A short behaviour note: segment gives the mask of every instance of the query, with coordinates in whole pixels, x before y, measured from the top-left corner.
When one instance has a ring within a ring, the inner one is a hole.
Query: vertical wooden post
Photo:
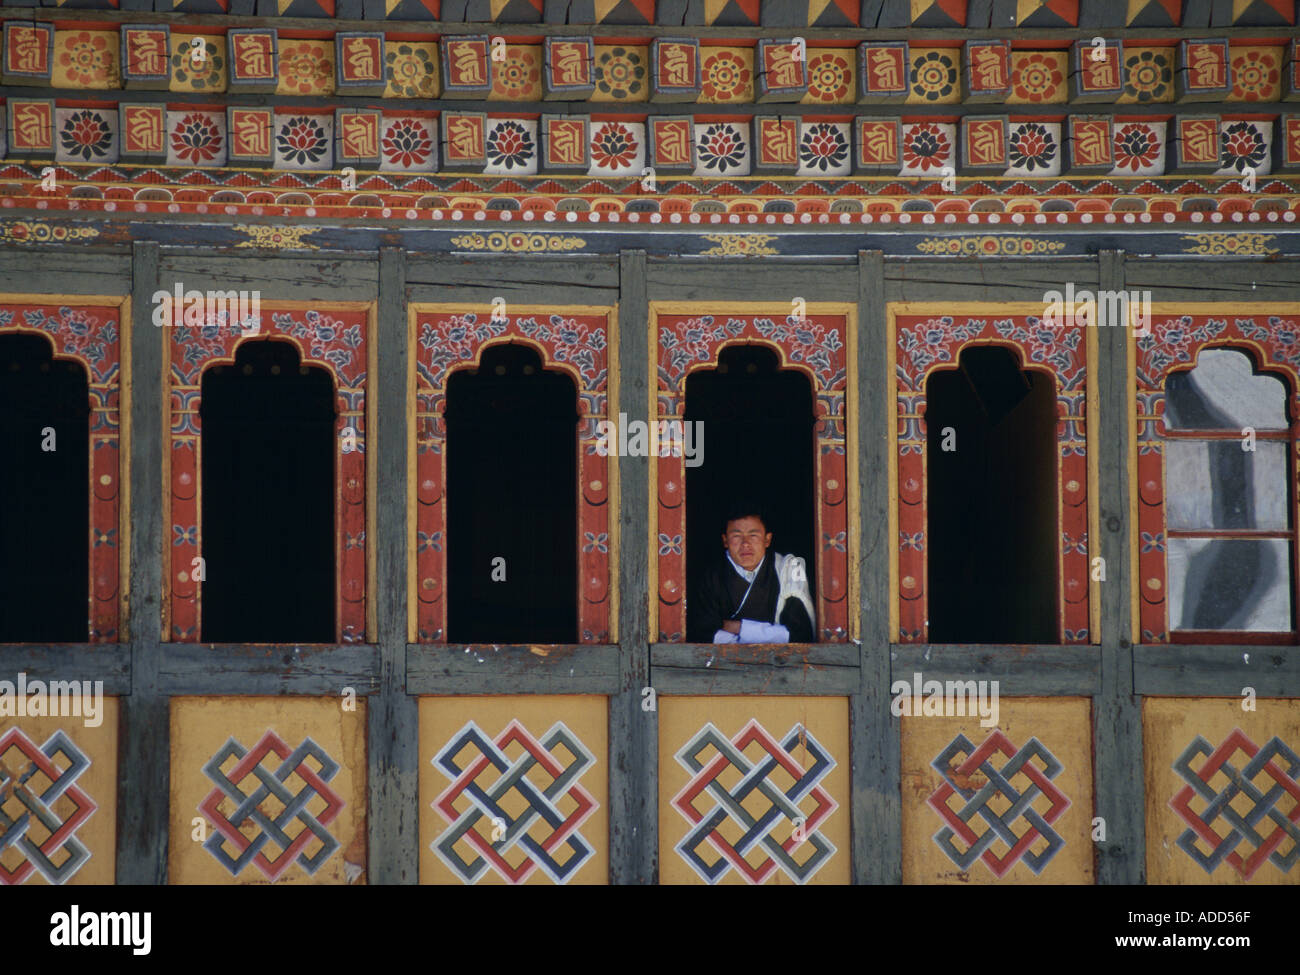
[[[901,883],[902,849],[900,773],[900,726],[889,709],[891,679],[889,617],[889,562],[895,540],[886,537],[890,496],[888,453],[892,438],[886,422],[889,395],[894,395],[893,377],[887,371],[884,263],[880,250],[858,253],[858,388],[849,392],[857,399],[858,429],[847,431],[851,450],[856,446],[861,508],[855,530],[860,530],[861,634],[859,691],[851,699],[851,812],[854,883]]]
[[[658,732],[657,711],[644,710],[642,690],[650,685],[650,655],[648,570],[649,460],[644,457],[617,457],[618,466],[619,504],[619,596],[620,690],[609,699],[610,882],[617,884],[653,884],[658,880],[657,789]],[[655,372],[648,362],[646,252],[637,250],[620,253],[620,292],[618,325],[619,401],[611,404],[611,414],[625,413],[628,421],[649,420],[649,385]]]
[[[1101,584],[1101,690],[1093,702],[1096,815],[1105,820],[1106,840],[1096,844],[1099,884],[1140,884],[1145,882],[1145,845],[1142,713],[1140,700],[1134,695],[1130,595],[1133,585],[1130,558],[1133,526],[1129,525],[1129,459],[1130,453],[1129,400],[1135,395],[1128,382],[1127,349],[1133,338],[1127,326],[1098,328],[1098,362],[1091,367],[1089,381],[1097,383],[1099,415],[1088,420],[1099,424],[1100,436],[1094,440],[1099,450],[1100,538],[1090,545],[1090,558],[1100,555],[1105,561],[1105,582]],[[1101,292],[1125,289],[1123,252],[1101,251],[1099,285]]]
[[[377,538],[371,541],[377,565],[377,633],[369,636],[380,644],[380,688],[368,701],[368,786],[369,884],[413,884],[418,881],[419,845],[418,775],[419,755],[417,700],[406,694],[407,612],[407,455],[413,433],[407,426],[407,371],[409,367],[406,290],[406,253],[399,248],[384,247],[379,251],[378,324],[377,374],[370,381],[370,395],[377,396],[377,427],[366,440],[368,449],[377,450],[377,485],[373,485],[369,503],[377,504]]]
[[[159,287],[159,246],[154,242],[135,242],[132,257],[130,356],[135,388],[131,399],[130,426],[131,544],[129,626],[131,658],[131,695],[122,701],[119,755],[120,785],[118,797],[117,883],[158,885],[166,882],[169,834],[170,756],[169,703],[158,682],[165,645],[160,642],[162,572],[170,571],[163,543],[162,453],[164,442],[162,380],[168,334],[152,323],[152,296]]]

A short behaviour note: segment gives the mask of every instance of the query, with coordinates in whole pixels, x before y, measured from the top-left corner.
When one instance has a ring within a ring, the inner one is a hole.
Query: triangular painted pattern
[[[1030,27],[1073,27],[1078,25],[1079,0],[1017,0],[1016,19],[1017,26]]]
[[[1126,22],[1127,26],[1159,27],[1178,26],[1181,18],[1181,0],[1128,0]]]

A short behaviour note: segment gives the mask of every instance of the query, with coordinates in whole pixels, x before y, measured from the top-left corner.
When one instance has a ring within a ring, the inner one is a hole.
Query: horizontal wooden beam
[[[131,693],[131,657],[129,645],[50,644],[0,644],[0,680],[16,682],[18,673],[25,673],[28,681],[73,680],[96,682],[104,681],[104,694],[117,696]]]
[[[191,644],[170,643],[162,645],[159,678],[162,692],[168,694],[258,695],[340,695],[349,687],[362,697],[379,689],[380,653],[378,646],[362,644],[326,645],[262,644]]]
[[[921,673],[924,680],[949,680],[996,679],[1000,682],[999,693],[1006,696],[1047,696],[1068,695],[1090,696],[1098,693],[1101,678],[1100,649],[1094,646],[966,645],[949,645],[891,644],[891,681],[911,680],[914,673]]]
[[[651,684],[657,693],[714,695],[737,694],[774,694],[847,696],[857,693],[860,684],[859,649],[854,645],[822,645],[652,644],[651,649]]]
[[[647,296],[651,301],[762,300],[789,302],[797,296],[808,302],[857,302],[858,286],[856,255],[846,254],[840,258],[823,257],[814,267],[805,262],[782,263],[776,260],[719,263],[715,259],[703,264],[703,258],[672,258],[650,257],[647,262]],[[718,230],[723,234],[736,234],[735,227]],[[768,228],[759,226],[758,231],[766,232]]]
[[[1260,645],[1247,646],[1183,645],[1140,645],[1134,647],[1133,680],[1136,694],[1147,696],[1218,696],[1240,698],[1244,688],[1252,687],[1258,697],[1300,697],[1300,654],[1295,647]]]
[[[619,688],[619,645],[489,645],[408,644],[406,692],[413,695],[474,694],[615,694]]]

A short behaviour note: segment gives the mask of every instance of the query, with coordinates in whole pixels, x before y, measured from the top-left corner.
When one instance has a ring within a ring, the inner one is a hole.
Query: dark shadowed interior
[[[201,552],[205,561],[201,595],[201,636],[205,642],[335,642],[335,393],[328,371],[302,365],[293,344],[266,340],[242,343],[234,365],[212,367],[203,374],[201,404]]]
[[[446,413],[447,475],[447,557],[448,641],[455,643],[577,643],[577,392],[573,381],[564,373],[544,370],[538,353],[523,345],[497,345],[484,351],[479,369],[454,372],[448,381]]]
[[[6,461],[0,494],[0,642],[85,642],[89,636],[88,563],[89,500],[88,495],[89,398],[86,371],[78,362],[54,361],[50,342],[41,335],[13,334],[0,337],[0,443],[4,444]]]
[[[927,469],[927,536],[929,640],[934,643],[1059,643],[1057,615],[1058,563],[1058,507],[1056,477],[1056,400],[1053,380],[1041,372],[1021,369],[1013,353],[1001,347],[972,347],[962,351],[958,368],[933,372],[926,385]]]

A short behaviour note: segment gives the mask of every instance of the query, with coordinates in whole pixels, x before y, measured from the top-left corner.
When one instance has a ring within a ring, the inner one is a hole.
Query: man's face
[[[766,531],[764,524],[758,517],[747,516],[727,523],[723,538],[724,544],[732,560],[746,570],[751,571],[758,567],[771,543],[771,533]]]

